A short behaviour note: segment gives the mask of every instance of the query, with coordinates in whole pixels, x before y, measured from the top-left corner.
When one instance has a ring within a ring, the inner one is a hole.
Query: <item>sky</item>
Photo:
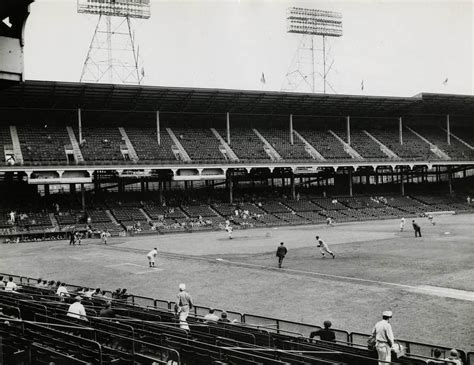
[[[151,0],[151,18],[147,20],[132,20],[136,40],[139,45],[145,73],[143,85],[275,91],[288,89],[286,74],[298,68],[292,64],[302,36],[286,33],[286,12],[288,7],[295,6],[341,12],[343,16],[343,37],[328,39],[328,63],[334,62],[328,75],[327,91],[331,93],[357,95],[412,96],[422,92],[465,94],[474,95],[473,47],[474,6],[472,1],[447,0],[443,1],[373,0],[294,1],[274,0]],[[98,16],[77,14],[77,0],[36,0],[30,7],[31,13],[25,27],[25,79],[79,82]],[[322,92],[322,79],[318,76],[315,81],[315,92]],[[320,67],[322,55],[318,50],[315,54],[316,70]],[[292,91],[308,92],[304,83]],[[315,37],[315,48],[319,50],[321,38]],[[307,60],[310,51],[302,51]],[[299,69],[306,68],[303,61]],[[266,82],[262,83],[262,72]]]

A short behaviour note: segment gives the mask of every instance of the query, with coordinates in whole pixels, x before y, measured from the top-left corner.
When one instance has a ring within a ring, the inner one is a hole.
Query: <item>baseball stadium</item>
[[[197,364],[474,364],[474,248],[474,96],[429,92],[407,97],[352,95],[312,92],[252,90],[222,88],[152,86],[140,84],[140,68],[135,68],[138,83],[77,81],[25,80],[23,72],[23,33],[32,0],[0,1],[0,18],[8,18],[11,26],[0,28],[0,141],[4,153],[0,161],[0,365],[58,364]],[[78,12],[104,16],[149,18],[150,1],[78,0]],[[338,36],[338,14],[323,13],[332,28],[323,37]],[[305,11],[295,7],[289,21]],[[287,247],[279,261],[277,247]],[[94,69],[85,63],[83,76]],[[304,16],[317,16],[310,9]]]

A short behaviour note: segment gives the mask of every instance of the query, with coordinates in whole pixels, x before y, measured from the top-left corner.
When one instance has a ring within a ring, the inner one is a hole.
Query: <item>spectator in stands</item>
[[[441,358],[441,354],[442,354],[441,350],[437,348],[436,347],[433,351],[433,353],[434,359],[430,360],[427,361],[427,365],[432,365],[445,364],[445,361]]]
[[[287,248],[285,247],[283,242],[281,242],[277,249],[276,253],[276,257],[278,257],[278,267],[281,269],[283,260],[287,253]]]
[[[115,292],[112,293],[112,299],[118,299],[120,298],[121,288],[117,288],[115,291]]]
[[[42,284],[42,288],[48,289],[46,288],[48,288],[48,284],[47,280],[43,280]]]
[[[320,337],[321,340],[334,342],[336,341],[335,332],[329,328],[333,325],[332,324],[329,320],[325,320],[327,321],[324,321],[324,329],[322,329],[315,331],[310,332],[310,337],[311,341],[314,337]]]
[[[415,234],[415,238],[420,237],[422,237],[421,232],[421,227],[414,221],[416,220],[412,220],[413,230],[414,228]]]
[[[156,257],[158,253],[157,248],[153,248],[147,255],[147,258],[149,263],[149,267],[155,267],[155,257]]]
[[[375,346],[378,354],[378,359],[381,360],[378,365],[383,365],[387,362],[391,362],[391,349],[395,341],[391,325],[389,322],[392,317],[392,311],[385,311],[382,313],[383,319],[376,323],[371,334],[375,336],[376,344]]]
[[[459,354],[457,350],[455,349],[451,349],[450,352],[450,356],[449,356],[445,359],[451,363],[449,364],[462,365],[463,365],[462,361],[459,357]]]
[[[17,214],[13,211],[12,211],[9,213],[10,219],[11,224],[15,224],[15,214]]]
[[[80,319],[86,321],[87,321],[86,313],[85,308],[82,304],[81,301],[82,300],[80,296],[76,296],[75,298],[75,302],[70,305],[68,311],[67,316]]]
[[[83,288],[85,289],[84,296],[86,298],[92,298],[92,294],[95,293],[95,289],[93,289]]]
[[[3,280],[3,276],[0,276],[0,290],[4,290],[5,288],[5,282]]]
[[[227,318],[228,316],[226,312],[222,312],[221,314],[221,318],[219,318],[218,322],[223,323],[230,323],[230,320]]]
[[[179,286],[179,293],[176,300],[175,307],[175,311],[179,318],[180,328],[188,330],[190,329],[186,320],[189,314],[189,311],[193,308],[193,304],[192,299],[189,293],[187,293],[185,283],[180,283]]]
[[[35,287],[40,288],[44,287],[43,286],[43,281],[40,277],[39,279],[38,277],[37,282],[35,285]]]
[[[209,313],[204,316],[204,321],[207,322],[216,322],[220,319],[219,318],[215,313],[215,310],[212,308],[210,308],[209,311]]]
[[[59,297],[69,296],[69,293],[65,285],[65,283],[61,283],[56,292],[56,295],[61,296]]]
[[[121,292],[120,291],[119,299],[120,299],[124,301],[125,301],[129,298],[130,294],[129,295],[126,288],[123,288]]]
[[[5,291],[16,291],[18,288],[17,284],[13,282],[13,277],[10,276],[8,281],[5,287]]]
[[[91,295],[91,297],[96,297],[101,295],[101,291],[100,288],[96,288]]]
[[[115,311],[111,308],[111,304],[110,302],[106,304],[104,308],[100,310],[99,315],[100,317],[111,318],[115,318]]]

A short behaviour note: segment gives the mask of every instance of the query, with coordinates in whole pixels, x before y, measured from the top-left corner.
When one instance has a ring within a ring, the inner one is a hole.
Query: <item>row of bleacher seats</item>
[[[1,353],[7,364],[16,365],[28,363],[41,364],[91,364],[105,365],[112,364],[213,364],[218,365],[245,364],[256,365],[293,364],[297,365],[348,364],[377,364],[376,354],[367,349],[366,341],[369,335],[334,329],[337,341],[331,342],[308,338],[311,331],[318,330],[318,326],[228,311],[230,323],[209,323],[203,321],[203,315],[208,313],[209,308],[196,305],[188,318],[189,330],[180,328],[173,311],[173,302],[132,295],[122,296],[118,299],[111,299],[110,292],[106,292],[106,296],[86,298],[81,299],[86,311],[87,321],[67,316],[67,311],[79,287],[68,284],[67,288],[73,297],[58,297],[52,289],[35,287],[35,279],[15,277],[16,282],[22,285],[17,292],[0,291],[0,319]],[[399,340],[407,349],[406,355],[395,360],[399,364],[426,364],[432,359],[434,347],[447,354],[450,348],[403,340]],[[101,310],[107,302],[112,302],[113,318],[101,316]],[[458,350],[466,364],[474,354]]]
[[[53,126],[19,125],[17,129],[22,153],[25,164],[68,163],[65,147],[71,148],[72,144],[65,127]],[[79,143],[85,163],[121,163],[130,159],[129,155],[121,152],[127,149],[125,140],[120,133],[118,127],[87,127],[82,130],[83,142],[79,141],[78,129],[74,129],[76,139]],[[160,134],[161,143],[158,145],[156,129],[148,127],[125,127],[125,131],[138,156],[138,162],[144,163],[155,161],[177,161],[173,149],[173,141],[165,129]],[[401,158],[409,160],[440,160],[430,149],[430,145],[407,129],[404,130],[403,146],[398,143],[398,129],[394,127],[377,128],[373,127],[367,130]],[[179,141],[193,161],[225,161],[225,157],[220,150],[220,142],[212,133],[210,129],[202,128],[172,128]],[[253,161],[257,160],[270,161],[270,157],[265,150],[264,144],[251,128],[236,127],[231,130],[231,140],[230,147],[241,161]],[[295,136],[293,145],[290,144],[289,132],[282,129],[259,128],[259,132],[274,148],[284,160],[312,160],[303,143]],[[297,130],[326,160],[352,160],[351,156],[345,151],[342,143],[325,129],[305,129]],[[447,145],[444,131],[440,128],[430,128],[416,127],[429,141],[435,144],[453,159],[473,159],[474,151],[454,138],[451,138],[451,145]],[[365,159],[389,159],[381,150],[379,146],[361,130],[353,129],[351,133],[351,146]],[[1,127],[0,132],[0,147],[7,145],[11,146],[13,142],[8,127]],[[334,131],[343,140],[347,142],[345,133],[341,130]],[[226,131],[220,128],[219,133],[222,137],[226,137]]]

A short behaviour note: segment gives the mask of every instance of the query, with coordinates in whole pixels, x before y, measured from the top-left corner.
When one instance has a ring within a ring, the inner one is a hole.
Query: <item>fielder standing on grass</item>
[[[158,253],[157,248],[152,249],[147,255],[148,263],[149,261],[149,267],[155,267],[155,257],[156,257]]]
[[[331,255],[333,259],[335,258],[335,254],[331,251],[330,250],[328,246],[323,240],[318,237],[320,236],[316,236],[316,239],[318,243],[317,247],[320,247],[320,251],[324,259],[325,257],[325,253],[327,253]]]

